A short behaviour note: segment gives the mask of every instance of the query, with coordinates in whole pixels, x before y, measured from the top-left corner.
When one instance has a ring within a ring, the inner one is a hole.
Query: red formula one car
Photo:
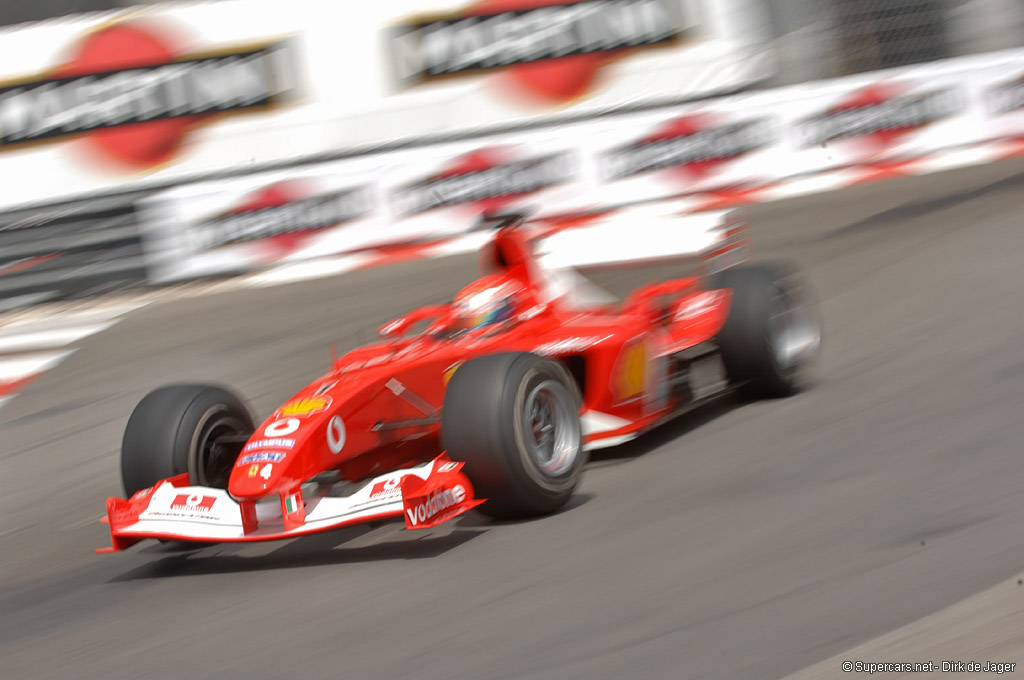
[[[139,403],[127,423],[122,450],[122,479],[129,499],[109,498],[106,513],[115,551],[149,538],[198,542],[255,541],[286,538],[363,522],[403,518],[408,529],[431,527],[474,508],[493,517],[537,516],[563,507],[579,482],[588,449],[622,443],[729,388],[753,395],[787,395],[800,388],[807,363],[817,354],[820,335],[816,317],[792,272],[777,266],[744,264],[745,231],[731,215],[719,215],[692,248],[704,264],[697,275],[643,285],[619,303],[603,299],[572,264],[559,263],[558,234],[543,240],[541,228],[513,216],[481,250],[485,274],[448,304],[418,309],[380,328],[381,341],[353,350],[257,426],[241,400],[217,386],[175,385],[154,390]],[[622,230],[628,211],[603,236],[598,223],[572,246],[569,261],[614,240],[612,254],[592,257],[590,264],[607,264],[634,257],[639,233]],[[683,234],[685,220],[668,215],[664,236]]]

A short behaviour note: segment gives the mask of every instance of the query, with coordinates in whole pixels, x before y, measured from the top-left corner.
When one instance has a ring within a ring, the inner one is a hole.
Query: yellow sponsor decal
[[[255,477],[257,473],[259,468],[258,464],[254,464],[249,467],[248,472],[248,476],[251,477]]]
[[[301,417],[310,415],[324,411],[332,402],[331,397],[319,396],[313,397],[301,398],[288,403],[281,407],[277,414],[282,417]]]
[[[646,389],[648,354],[646,341],[638,341],[626,346],[621,353],[613,373],[613,394],[619,402],[628,401],[642,396]]]
[[[445,369],[443,373],[443,383],[446,387],[454,374],[463,362],[460,361],[452,365]]]

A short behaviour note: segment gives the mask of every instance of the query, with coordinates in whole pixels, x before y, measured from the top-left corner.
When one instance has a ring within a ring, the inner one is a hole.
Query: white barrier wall
[[[6,179],[0,209],[178,182],[186,179],[439,136],[528,125],[648,103],[704,97],[741,88],[773,73],[760,5],[752,0],[482,0],[465,4],[457,0],[377,0],[373,2],[324,2],[320,0],[234,0],[211,3],[177,3],[113,13],[69,17],[0,31],[0,174]]]
[[[157,281],[257,267],[285,260],[304,259],[389,243],[444,236],[469,230],[481,212],[535,207],[542,215],[582,211],[703,192],[754,188],[849,167],[879,165],[977,145],[990,140],[1024,136],[1024,51],[1018,50],[705,101],[701,103],[609,117],[517,133],[370,155],[302,168],[176,188],[155,196],[147,203],[145,227],[153,265],[152,276]],[[331,196],[359,187],[359,200]],[[282,192],[280,184],[287,180],[302,188]],[[331,208],[340,216],[332,222]]]

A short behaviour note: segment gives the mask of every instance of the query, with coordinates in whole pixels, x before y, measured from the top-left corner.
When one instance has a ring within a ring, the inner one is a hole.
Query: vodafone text
[[[409,519],[409,523],[413,526],[426,522],[446,510],[464,501],[466,496],[466,491],[461,485],[457,485],[450,489],[444,489],[431,494],[426,501],[406,510]]]

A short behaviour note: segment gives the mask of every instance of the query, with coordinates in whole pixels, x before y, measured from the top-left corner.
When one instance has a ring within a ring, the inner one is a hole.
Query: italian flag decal
[[[283,497],[282,504],[284,530],[289,531],[303,526],[305,522],[305,510],[303,500],[301,493],[301,489],[297,489],[296,491]]]

